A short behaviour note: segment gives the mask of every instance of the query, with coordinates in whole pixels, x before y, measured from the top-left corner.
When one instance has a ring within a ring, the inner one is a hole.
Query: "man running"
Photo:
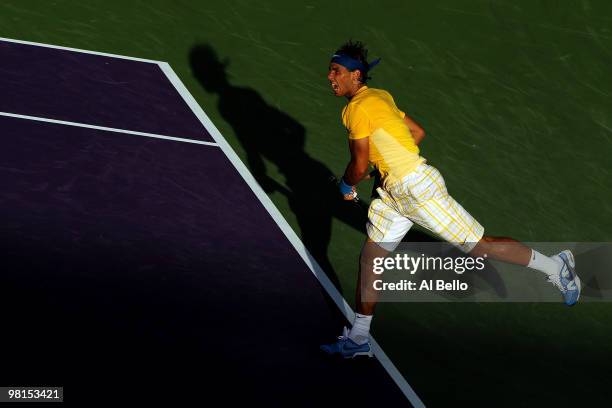
[[[342,112],[342,121],[348,132],[348,140],[351,157],[339,187],[345,199],[350,200],[356,197],[355,185],[367,178],[370,163],[381,175],[381,185],[377,190],[380,197],[373,200],[368,208],[367,240],[362,249],[356,299],[356,316],[350,331],[346,330],[336,343],[320,346],[327,354],[339,354],[347,359],[360,355],[372,356],[369,340],[369,330],[377,298],[373,285],[374,280],[379,278],[373,271],[373,258],[383,257],[394,250],[413,224],[417,223],[471,256],[489,258],[525,266],[544,273],[550,282],[560,290],[567,305],[572,306],[579,300],[581,283],[574,270],[574,257],[568,249],[550,258],[511,238],[484,236],[484,227],[448,194],[443,177],[437,169],[427,164],[418,147],[425,136],[424,130],[413,120],[396,106],[392,96],[385,90],[370,88],[366,85],[369,70],[381,60],[367,63],[367,51],[363,43],[348,41],[331,58],[328,76],[334,95],[346,97],[348,102]]]

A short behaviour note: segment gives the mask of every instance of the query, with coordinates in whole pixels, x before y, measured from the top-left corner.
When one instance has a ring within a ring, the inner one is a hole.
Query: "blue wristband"
[[[350,194],[353,193],[353,186],[351,186],[346,183],[343,178],[342,178],[339,184],[339,188],[342,195]]]

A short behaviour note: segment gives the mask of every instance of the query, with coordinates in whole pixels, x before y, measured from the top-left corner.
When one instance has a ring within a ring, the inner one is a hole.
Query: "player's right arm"
[[[355,200],[357,196],[355,185],[365,178],[367,177],[369,165],[368,159],[369,155],[369,137],[357,139],[349,139],[349,148],[351,155],[351,159],[346,168],[344,175],[340,181],[339,186],[340,191],[343,196],[344,200]]]
[[[343,178],[347,184],[354,186],[355,185],[368,176],[369,162],[368,163],[369,151],[369,138],[356,139],[349,139],[349,148],[351,155],[351,159],[347,167]]]

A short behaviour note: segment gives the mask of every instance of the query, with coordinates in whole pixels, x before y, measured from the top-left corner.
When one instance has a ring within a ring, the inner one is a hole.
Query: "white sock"
[[[369,340],[369,333],[372,315],[363,315],[356,312],[354,322],[352,327],[348,335],[349,338],[359,345],[367,343]]]
[[[552,258],[544,255],[532,249],[532,254],[529,262],[528,267],[543,272],[549,276],[554,275],[559,273],[559,269],[560,267],[559,263]]]

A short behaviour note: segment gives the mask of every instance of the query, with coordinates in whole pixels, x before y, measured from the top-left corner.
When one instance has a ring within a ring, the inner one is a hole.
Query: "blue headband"
[[[360,61],[349,56],[344,54],[334,54],[331,59],[331,63],[336,63],[346,67],[349,71],[353,71],[359,69],[364,75],[366,77],[369,70],[373,68],[380,62],[381,58],[379,58],[369,63],[367,67]]]

